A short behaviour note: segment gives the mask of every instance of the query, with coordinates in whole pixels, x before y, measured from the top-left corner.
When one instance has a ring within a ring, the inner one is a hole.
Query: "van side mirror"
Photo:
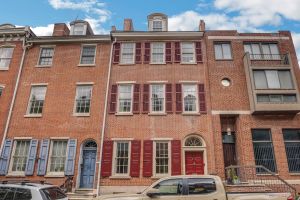
[[[153,188],[149,190],[146,194],[148,197],[153,198],[154,198],[160,194],[160,193],[159,189]]]

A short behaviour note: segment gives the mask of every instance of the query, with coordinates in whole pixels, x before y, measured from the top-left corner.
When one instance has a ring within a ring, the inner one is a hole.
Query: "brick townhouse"
[[[225,179],[225,167],[232,165],[263,165],[292,184],[300,184],[300,116],[300,98],[299,94],[300,74],[295,51],[289,31],[275,33],[239,33],[235,31],[205,31],[205,22],[201,20],[197,31],[168,31],[168,17],[160,13],[154,13],[148,16],[148,31],[134,31],[132,19],[124,19],[124,30],[118,30],[113,26],[110,35],[95,35],[87,22],[80,20],[72,22],[69,29],[65,24],[55,24],[52,36],[37,37],[33,35],[26,41],[28,48],[8,130],[4,142],[0,164],[0,178],[16,178],[43,179],[60,185],[66,180],[65,176],[74,176],[74,189],[88,188],[100,193],[139,191],[159,178],[168,175],[191,174],[216,174]]]

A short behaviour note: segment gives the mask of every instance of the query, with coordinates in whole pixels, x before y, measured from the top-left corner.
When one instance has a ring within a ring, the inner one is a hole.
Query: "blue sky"
[[[294,43],[298,53],[298,57],[300,60],[300,0],[200,0],[30,0],[26,1],[22,0],[10,0],[5,2],[5,8],[1,10],[0,19],[0,24],[5,23],[11,23],[20,26],[29,25],[37,35],[48,35],[52,33],[53,23],[62,22],[68,23],[76,19],[83,19],[89,21],[95,33],[108,33],[112,25],[116,25],[118,30],[123,28],[123,18],[129,18],[133,19],[135,30],[146,30],[146,26],[147,15],[154,12],[162,12],[169,16],[169,30],[196,30],[200,19],[205,19],[207,29],[236,29],[241,32],[275,32],[278,30],[288,30],[292,31]]]

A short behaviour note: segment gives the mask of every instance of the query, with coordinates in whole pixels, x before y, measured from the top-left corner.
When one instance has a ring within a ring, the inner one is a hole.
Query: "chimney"
[[[55,24],[54,25],[53,32],[52,36],[68,36],[70,32],[70,31],[66,24],[64,23],[57,23]]]
[[[133,26],[132,19],[124,19],[124,31],[133,31],[134,30]]]
[[[111,31],[116,31],[116,29],[117,31],[116,26],[111,26]]]
[[[200,20],[199,27],[199,31],[205,31],[205,24],[204,20]]]

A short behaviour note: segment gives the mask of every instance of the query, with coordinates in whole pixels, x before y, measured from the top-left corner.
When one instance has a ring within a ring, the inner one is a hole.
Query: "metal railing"
[[[63,183],[59,186],[65,193],[70,192],[72,192],[73,182],[73,176],[64,176],[66,177]]]
[[[245,53],[250,55],[249,56],[249,57],[251,65],[286,65],[290,65],[290,62],[288,54],[253,54]]]
[[[229,166],[225,168],[226,176],[226,186],[233,186],[235,185],[240,186],[247,186],[251,187],[255,189],[254,191],[263,191],[275,193],[280,193],[278,192],[286,193],[290,193],[296,197],[296,189],[292,185],[288,183],[278,175],[272,172],[265,167],[260,165],[256,166]],[[257,171],[261,172],[258,175]]]

